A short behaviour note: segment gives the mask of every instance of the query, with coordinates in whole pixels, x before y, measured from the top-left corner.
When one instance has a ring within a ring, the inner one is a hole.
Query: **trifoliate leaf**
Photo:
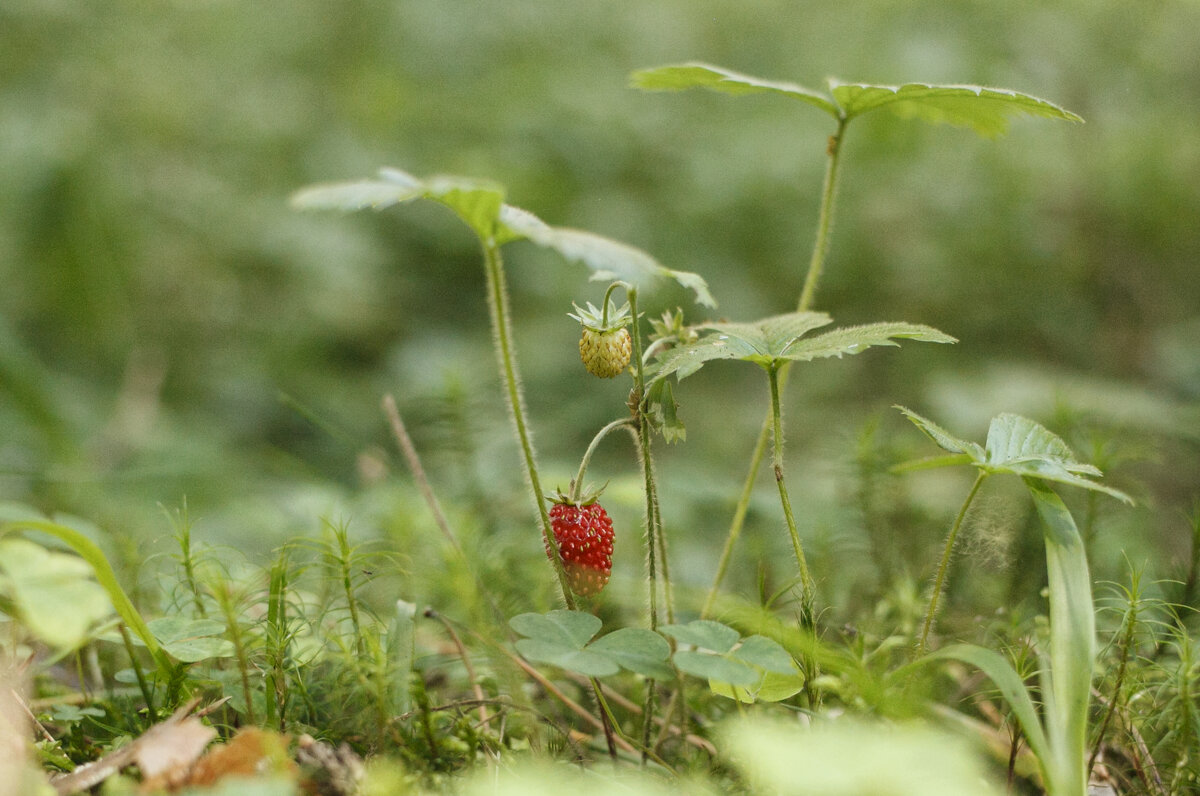
[[[384,168],[378,179],[321,184],[297,192],[291,199],[292,206],[302,209],[378,210],[419,198],[433,200],[453,210],[481,240],[500,245],[523,238],[557,252],[569,261],[581,262],[593,272],[591,279],[601,281],[624,281],[636,287],[648,287],[657,280],[670,278],[694,293],[698,303],[710,307],[717,307],[705,281],[698,274],[666,268],[648,254],[634,247],[585,231],[550,226],[528,211],[504,203],[504,187],[489,180],[449,176],[435,176],[423,180],[399,169]]]
[[[903,118],[915,118],[934,123],[942,123],[971,128],[981,135],[992,137],[1007,132],[1010,116],[1031,115],[1077,122],[1084,121],[1081,117],[1043,99],[1007,89],[996,89],[970,85],[935,85],[915,83],[896,86],[842,83],[830,80],[831,92],[847,120],[885,106]]]
[[[743,687],[752,685],[760,679],[760,675],[750,666],[721,655],[690,651],[677,651],[674,657],[676,665],[683,672],[706,679]]]
[[[666,661],[670,658],[671,649],[669,643],[660,635],[646,628],[621,628],[598,639],[586,649],[604,655],[622,667],[638,674],[657,680],[668,680],[674,678],[674,673]]]
[[[418,198],[426,198],[439,202],[452,210],[483,240],[490,239],[495,232],[504,196],[503,188],[491,181],[449,176],[436,176],[423,180],[398,169],[386,168],[381,170],[379,179],[320,184],[302,190],[293,195],[291,202],[294,207],[302,209],[338,209],[343,210],[382,209]]]
[[[797,341],[786,350],[786,358],[801,361],[858,354],[872,346],[898,346],[896,340],[905,339],[937,343],[957,343],[956,339],[928,326],[904,323],[883,322],[864,325],[840,328],[809,339]]]
[[[1011,116],[1030,115],[1082,123],[1081,117],[1049,101],[1016,91],[970,85],[912,83],[899,86],[846,83],[830,78],[828,94],[793,83],[762,79],[704,63],[690,62],[637,71],[631,77],[631,84],[636,88],[652,91],[679,91],[692,88],[703,88],[733,95],[771,93],[790,97],[822,109],[836,119],[847,121],[885,106],[901,117],[971,128],[981,135],[992,137],[1006,132]]]
[[[692,88],[704,88],[733,95],[772,93],[788,96],[818,107],[836,118],[839,112],[827,96],[798,84],[761,79],[704,63],[691,62],[636,71],[631,75],[632,87],[650,91],[679,91]]]
[[[759,635],[754,635],[745,638],[732,654],[740,660],[771,672],[782,674],[790,674],[794,672],[795,666],[792,658],[779,643],[765,636]]]
[[[585,649],[574,649],[564,645],[537,639],[521,639],[516,642],[516,649],[527,659],[534,662],[550,664],[586,675],[598,677],[616,674],[620,667],[608,657]]]
[[[966,454],[971,457],[971,461],[980,462],[986,458],[986,454],[983,448],[976,443],[960,439],[952,435],[939,425],[932,421],[902,406],[894,406],[901,412],[933,441],[942,448],[952,453],[959,454]]]
[[[1099,477],[1103,474],[1097,467],[1076,460],[1072,451],[1062,439],[1034,421],[1017,415],[1005,413],[994,418],[989,427],[986,448],[957,438],[935,423],[903,407],[896,407],[939,446],[952,453],[967,455],[970,464],[990,473],[1004,473],[1053,481],[1104,493],[1130,504],[1134,501],[1123,492],[1092,481],[1089,477]],[[955,463],[952,459],[944,462]]]
[[[35,637],[58,650],[70,650],[82,644],[95,624],[111,615],[113,608],[105,589],[92,578],[94,571],[87,561],[77,556],[48,550],[41,545],[22,538],[7,538],[0,541],[0,594],[13,602],[24,627]]]
[[[593,272],[591,277],[592,281],[624,281],[636,287],[648,287],[661,278],[673,280],[694,293],[696,302],[709,307],[717,306],[703,278],[696,274],[668,269],[647,253],[632,246],[589,232],[574,229],[526,224],[519,230],[532,242],[555,251],[569,261],[582,263]]]
[[[737,630],[721,623],[709,620],[694,620],[685,625],[674,624],[660,627],[661,632],[674,638],[680,643],[688,644],[722,654],[730,651],[738,641],[740,636]]]
[[[545,614],[529,613],[521,614],[510,619],[509,624],[515,632],[533,639],[561,644],[577,649],[581,648],[601,629],[602,621],[594,615],[578,611],[555,610]]]
[[[830,323],[831,319],[823,313],[798,312],[771,317],[751,323],[709,323],[699,327],[713,331],[692,344],[676,346],[661,356],[656,378],[663,378],[675,372],[677,379],[682,379],[698,370],[706,362],[719,359],[734,359],[752,362],[766,368],[774,368],[787,361],[809,361],[813,359],[853,355],[874,346],[896,346],[896,340],[905,339],[941,343],[957,342],[954,338],[928,326],[895,322],[887,322],[842,328],[811,338],[803,338],[807,332]]]

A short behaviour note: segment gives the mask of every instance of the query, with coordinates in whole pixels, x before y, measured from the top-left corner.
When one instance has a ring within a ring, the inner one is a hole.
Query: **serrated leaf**
[[[992,473],[1004,473],[1058,482],[1107,494],[1132,505],[1133,499],[1119,490],[1092,481],[1088,476],[1101,477],[1101,471],[1092,465],[1076,461],[1073,453],[1062,439],[1034,421],[1017,415],[1006,413],[997,416],[990,422],[986,448],[957,438],[936,423],[898,405],[899,410],[939,446],[953,453],[966,455],[972,464]],[[956,459],[934,460],[934,465],[957,463]]]
[[[701,678],[743,687],[750,686],[758,681],[760,674],[748,665],[721,655],[691,651],[676,651],[674,658],[675,664],[681,671]]]
[[[398,169],[386,168],[381,170],[379,179],[320,184],[300,191],[293,195],[291,201],[293,207],[304,209],[338,209],[342,210],[381,209],[419,198],[426,198],[441,203],[456,213],[482,241],[491,238],[496,230],[504,195],[503,187],[491,181],[451,176],[436,176],[423,180]]]
[[[956,339],[928,326],[898,322],[882,322],[841,328],[807,339],[797,340],[785,349],[785,359],[799,361],[809,361],[813,359],[854,355],[874,346],[898,346],[897,340],[904,339],[945,344],[956,343]]]
[[[671,382],[665,379],[659,379],[652,382],[648,389],[646,402],[653,429],[659,432],[667,443],[681,442],[686,439],[686,427],[678,417],[678,404],[675,399]]]
[[[994,137],[1007,131],[1011,116],[1028,115],[1078,122],[1084,121],[1081,117],[1047,100],[1007,89],[997,89],[971,85],[937,85],[914,83],[897,86],[862,84],[847,84],[831,81],[831,93],[848,120],[886,106],[902,118],[916,118],[933,123],[942,123],[971,128],[983,136]]]
[[[296,192],[291,198],[291,205],[297,209],[314,210],[337,210],[350,211],[364,209],[382,209],[423,196],[423,187],[408,188],[382,180],[357,180],[317,184]]]
[[[378,179],[320,184],[302,190],[292,195],[291,204],[298,209],[380,209],[419,198],[435,201],[454,211],[481,240],[499,245],[523,238],[557,252],[567,260],[582,263],[592,271],[592,280],[624,281],[636,287],[647,286],[660,279],[673,280],[694,293],[696,302],[709,307],[717,307],[704,279],[697,274],[669,269],[640,249],[585,231],[550,226],[529,212],[504,203],[504,187],[489,180],[442,175],[421,179],[399,169],[383,168]]]
[[[977,463],[986,460],[986,454],[983,448],[976,443],[960,439],[951,434],[935,422],[924,417],[902,406],[893,407],[900,411],[934,442],[947,451],[958,454],[965,454]]]
[[[715,360],[739,360],[752,362],[768,369],[787,361],[809,361],[813,359],[853,355],[874,346],[895,346],[900,338],[927,342],[950,343],[957,342],[954,338],[928,326],[896,322],[886,322],[841,328],[810,338],[804,337],[808,332],[832,322],[825,313],[797,312],[767,318],[753,322],[704,324],[700,327],[714,331],[694,343],[673,348],[662,355],[656,378],[664,378],[674,373],[679,380],[697,371],[707,362]]]
[[[659,634],[643,628],[621,628],[598,639],[587,648],[591,652],[603,655],[626,669],[649,678],[660,680],[669,680],[674,676],[674,672],[666,662],[669,658],[671,651],[669,643]]]
[[[555,251],[569,261],[582,263],[593,272],[591,279],[595,281],[623,281],[638,287],[648,286],[660,279],[674,280],[694,293],[696,302],[709,307],[717,307],[703,277],[693,273],[676,271],[665,267],[647,253],[632,246],[587,231],[549,226],[524,225],[520,229],[530,241]]]
[[[650,91],[679,91],[692,88],[704,88],[733,95],[772,93],[794,98],[819,108],[837,118],[839,113],[830,99],[821,93],[797,84],[763,79],[739,73],[698,61],[641,70],[633,73],[631,77],[631,86]]]
[[[779,643],[765,636],[759,635],[754,635],[745,638],[733,653],[735,658],[774,673],[787,674],[794,672],[795,666],[792,658]]]
[[[594,615],[579,611],[555,610],[545,614],[524,613],[510,619],[509,624],[513,630],[529,638],[550,643],[560,644],[573,649],[581,649],[601,629],[602,621]]]
[[[710,620],[694,620],[685,625],[676,624],[659,627],[660,632],[675,638],[678,642],[691,645],[721,654],[729,652],[739,640],[740,635],[737,630],[721,623]]]
[[[601,677],[616,674],[620,668],[616,662],[608,656],[585,649],[576,649],[560,643],[527,638],[517,641],[515,646],[522,656],[531,661],[548,664],[589,676]]]
[[[697,371],[709,360],[742,360],[768,367],[785,356],[785,349],[807,332],[833,321],[827,314],[812,312],[799,312],[770,317],[752,322],[728,322],[704,324],[700,327],[713,332],[695,342],[673,348],[662,354],[656,378],[662,378],[674,374],[680,380]]]
[[[1080,465],[1074,461],[1075,457],[1068,445],[1060,437],[1036,422],[1015,414],[1004,413],[993,418],[989,426],[986,445],[988,464],[1000,464],[1033,458],[1042,458],[1060,461],[1065,465],[1073,464],[1088,471],[1094,475],[1100,472],[1089,465]]]

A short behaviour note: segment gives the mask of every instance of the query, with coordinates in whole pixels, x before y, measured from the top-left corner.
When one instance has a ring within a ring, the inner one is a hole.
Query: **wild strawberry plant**
[[[914,321],[887,321],[828,329],[834,317],[815,307],[829,252],[844,139],[853,120],[881,109],[904,118],[960,126],[992,138],[1019,115],[1082,121],[1054,103],[1018,92],[961,85],[828,83],[824,91],[688,62],[635,72],[632,85],[648,92],[701,88],[731,95],[772,94],[819,109],[833,119],[811,255],[798,298],[767,317],[742,322],[704,317],[718,306],[701,274],[668,268],[640,249],[586,231],[555,226],[507,202],[504,188],[488,179],[444,176],[421,178],[387,167],[374,178],[313,186],[292,197],[302,209],[379,210],[423,199],[444,206],[464,222],[479,242],[502,401],[510,419],[541,545],[562,604],[547,613],[510,610],[473,571],[505,639],[456,622],[449,610],[396,601],[391,615],[376,615],[358,595],[370,583],[373,557],[354,548],[342,527],[321,543],[293,545],[261,577],[264,588],[239,591],[197,575],[187,531],[180,533],[183,577],[194,598],[178,615],[144,621],[96,546],[67,526],[38,517],[14,518],[0,529],[0,605],[33,638],[66,652],[117,627],[151,722],[195,692],[227,691],[234,722],[291,730],[311,727],[339,701],[355,708],[345,731],[362,746],[425,756],[433,772],[512,752],[517,742],[494,720],[526,710],[551,727],[576,757],[586,757],[573,732],[503,679],[504,661],[578,720],[602,732],[607,751],[674,777],[703,757],[737,783],[845,794],[880,793],[881,782],[903,794],[994,792],[968,752],[955,753],[939,781],[888,774],[872,780],[876,768],[844,762],[852,744],[934,759],[943,752],[941,736],[863,726],[849,740],[825,706],[902,720],[932,716],[953,726],[976,726],[961,710],[939,703],[939,674],[950,660],[976,667],[993,681],[1020,728],[1012,733],[1009,772],[1025,771],[1052,796],[1082,796],[1125,689],[1123,674],[1097,734],[1093,733],[1092,688],[1097,651],[1092,586],[1082,539],[1071,513],[1050,485],[1068,485],[1131,502],[1123,492],[1099,483],[1100,470],[1077,459],[1065,441],[1034,421],[1005,413],[993,419],[985,446],[959,439],[923,416],[901,410],[948,455],[900,469],[966,464],[977,474],[933,571],[923,622],[876,636],[827,626],[819,586],[834,573],[813,571],[785,471],[784,398],[795,363],[852,356],[905,342],[955,343],[950,334]],[[580,324],[579,357],[588,372],[605,380],[629,373],[629,398],[614,402],[612,419],[595,434],[566,490],[550,491],[539,462],[522,385],[503,248],[523,239],[582,265],[606,288],[597,306],[581,293],[568,316]],[[677,595],[671,583],[666,528],[670,508],[660,501],[653,444],[686,442],[681,410],[694,373],[721,360],[753,363],[765,377],[768,409],[740,488],[722,489],[736,505],[707,595]],[[953,554],[969,508],[986,480],[999,473],[1020,476],[1041,521],[1047,566],[1048,624],[1029,645],[1038,662],[1036,683],[997,650],[952,642],[936,632]],[[766,596],[721,591],[769,443],[778,506],[795,569],[796,609],[790,614]],[[632,542],[632,530],[616,525],[584,478],[597,447],[616,430],[629,434],[641,489],[646,611],[642,622],[627,623],[612,606],[641,599],[622,592],[633,577],[613,577],[613,546]],[[472,699],[438,707],[419,650],[431,625],[459,663]],[[104,592],[113,607],[56,624],[38,595],[83,569],[97,580],[80,579],[57,596]],[[437,501],[391,399],[384,401],[394,432],[444,535],[460,558],[468,556]],[[719,715],[755,703],[809,716],[813,731],[760,723],[720,728]],[[683,287],[697,305],[648,320],[641,308],[664,281]],[[297,583],[310,568],[320,568],[331,611],[315,608]],[[75,550],[83,562],[20,537],[32,531],[51,535]],[[1184,676],[1163,698],[1164,705],[1185,705],[1194,680]],[[811,756],[810,770],[782,772],[776,764],[794,753]],[[586,687],[592,704],[583,706],[563,692],[564,682]],[[1121,625],[1123,673],[1135,642],[1128,622]],[[318,688],[313,672],[333,672],[342,690]],[[650,780],[635,780],[634,792],[653,792]],[[480,675],[474,662],[486,655],[489,674]],[[1034,763],[1021,766],[1026,744]]]

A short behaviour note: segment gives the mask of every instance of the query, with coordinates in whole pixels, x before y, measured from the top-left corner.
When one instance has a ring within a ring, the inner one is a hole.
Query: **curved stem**
[[[535,453],[525,414],[525,409],[518,376],[515,351],[512,340],[510,312],[500,249],[493,238],[483,242],[483,247],[488,287],[488,302],[499,364],[506,391],[507,402],[521,448],[528,482],[542,527],[543,543],[554,554],[549,557],[558,579],[566,608],[574,610],[575,602],[568,585],[539,480]]]
[[[630,418],[622,418],[609,423],[603,427],[594,437],[581,460],[580,466],[574,479],[571,484],[571,500],[577,500],[580,496],[583,482],[590,459],[601,442],[610,432],[623,427],[628,427],[632,422]]]
[[[800,574],[802,593],[802,623],[808,627],[815,627],[815,589],[802,547],[784,478],[783,461],[783,451],[784,443],[780,402],[779,375],[777,367],[773,366],[768,369],[771,398],[771,410],[773,433],[773,468],[782,506],[793,546]]]
[[[926,654],[928,638],[931,633],[938,607],[940,596],[943,591],[955,541],[968,509],[988,474],[986,471],[980,470],[973,485],[957,515],[949,532],[935,578],[929,605],[916,651],[916,658]]]

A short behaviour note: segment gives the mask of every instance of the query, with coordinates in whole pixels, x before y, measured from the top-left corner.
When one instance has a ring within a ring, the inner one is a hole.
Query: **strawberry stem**
[[[603,438],[616,429],[624,427],[631,427],[633,421],[629,418],[622,418],[609,423],[596,434],[586,450],[575,478],[571,483],[569,501],[575,503],[582,501],[584,477],[591,458]]]
[[[829,249],[840,159],[841,145],[849,119],[841,117],[835,133],[830,137],[827,148],[828,159],[823,184],[815,237],[808,269],[797,305],[797,312],[811,310]],[[733,516],[714,580],[701,613],[702,619],[709,615],[726,572],[733,548],[740,535],[773,425],[772,415],[769,410],[761,426],[742,491]],[[785,364],[779,375],[779,390],[785,392],[789,367]]]
[[[516,356],[511,335],[511,317],[500,249],[494,237],[483,240],[483,248],[488,289],[488,303],[494,335],[497,357],[505,387],[508,407],[521,448],[528,482],[542,526],[543,543],[554,553],[549,558],[557,576],[565,606],[572,611],[576,607],[561,560],[540,484],[534,448],[528,428],[517,369]]]

